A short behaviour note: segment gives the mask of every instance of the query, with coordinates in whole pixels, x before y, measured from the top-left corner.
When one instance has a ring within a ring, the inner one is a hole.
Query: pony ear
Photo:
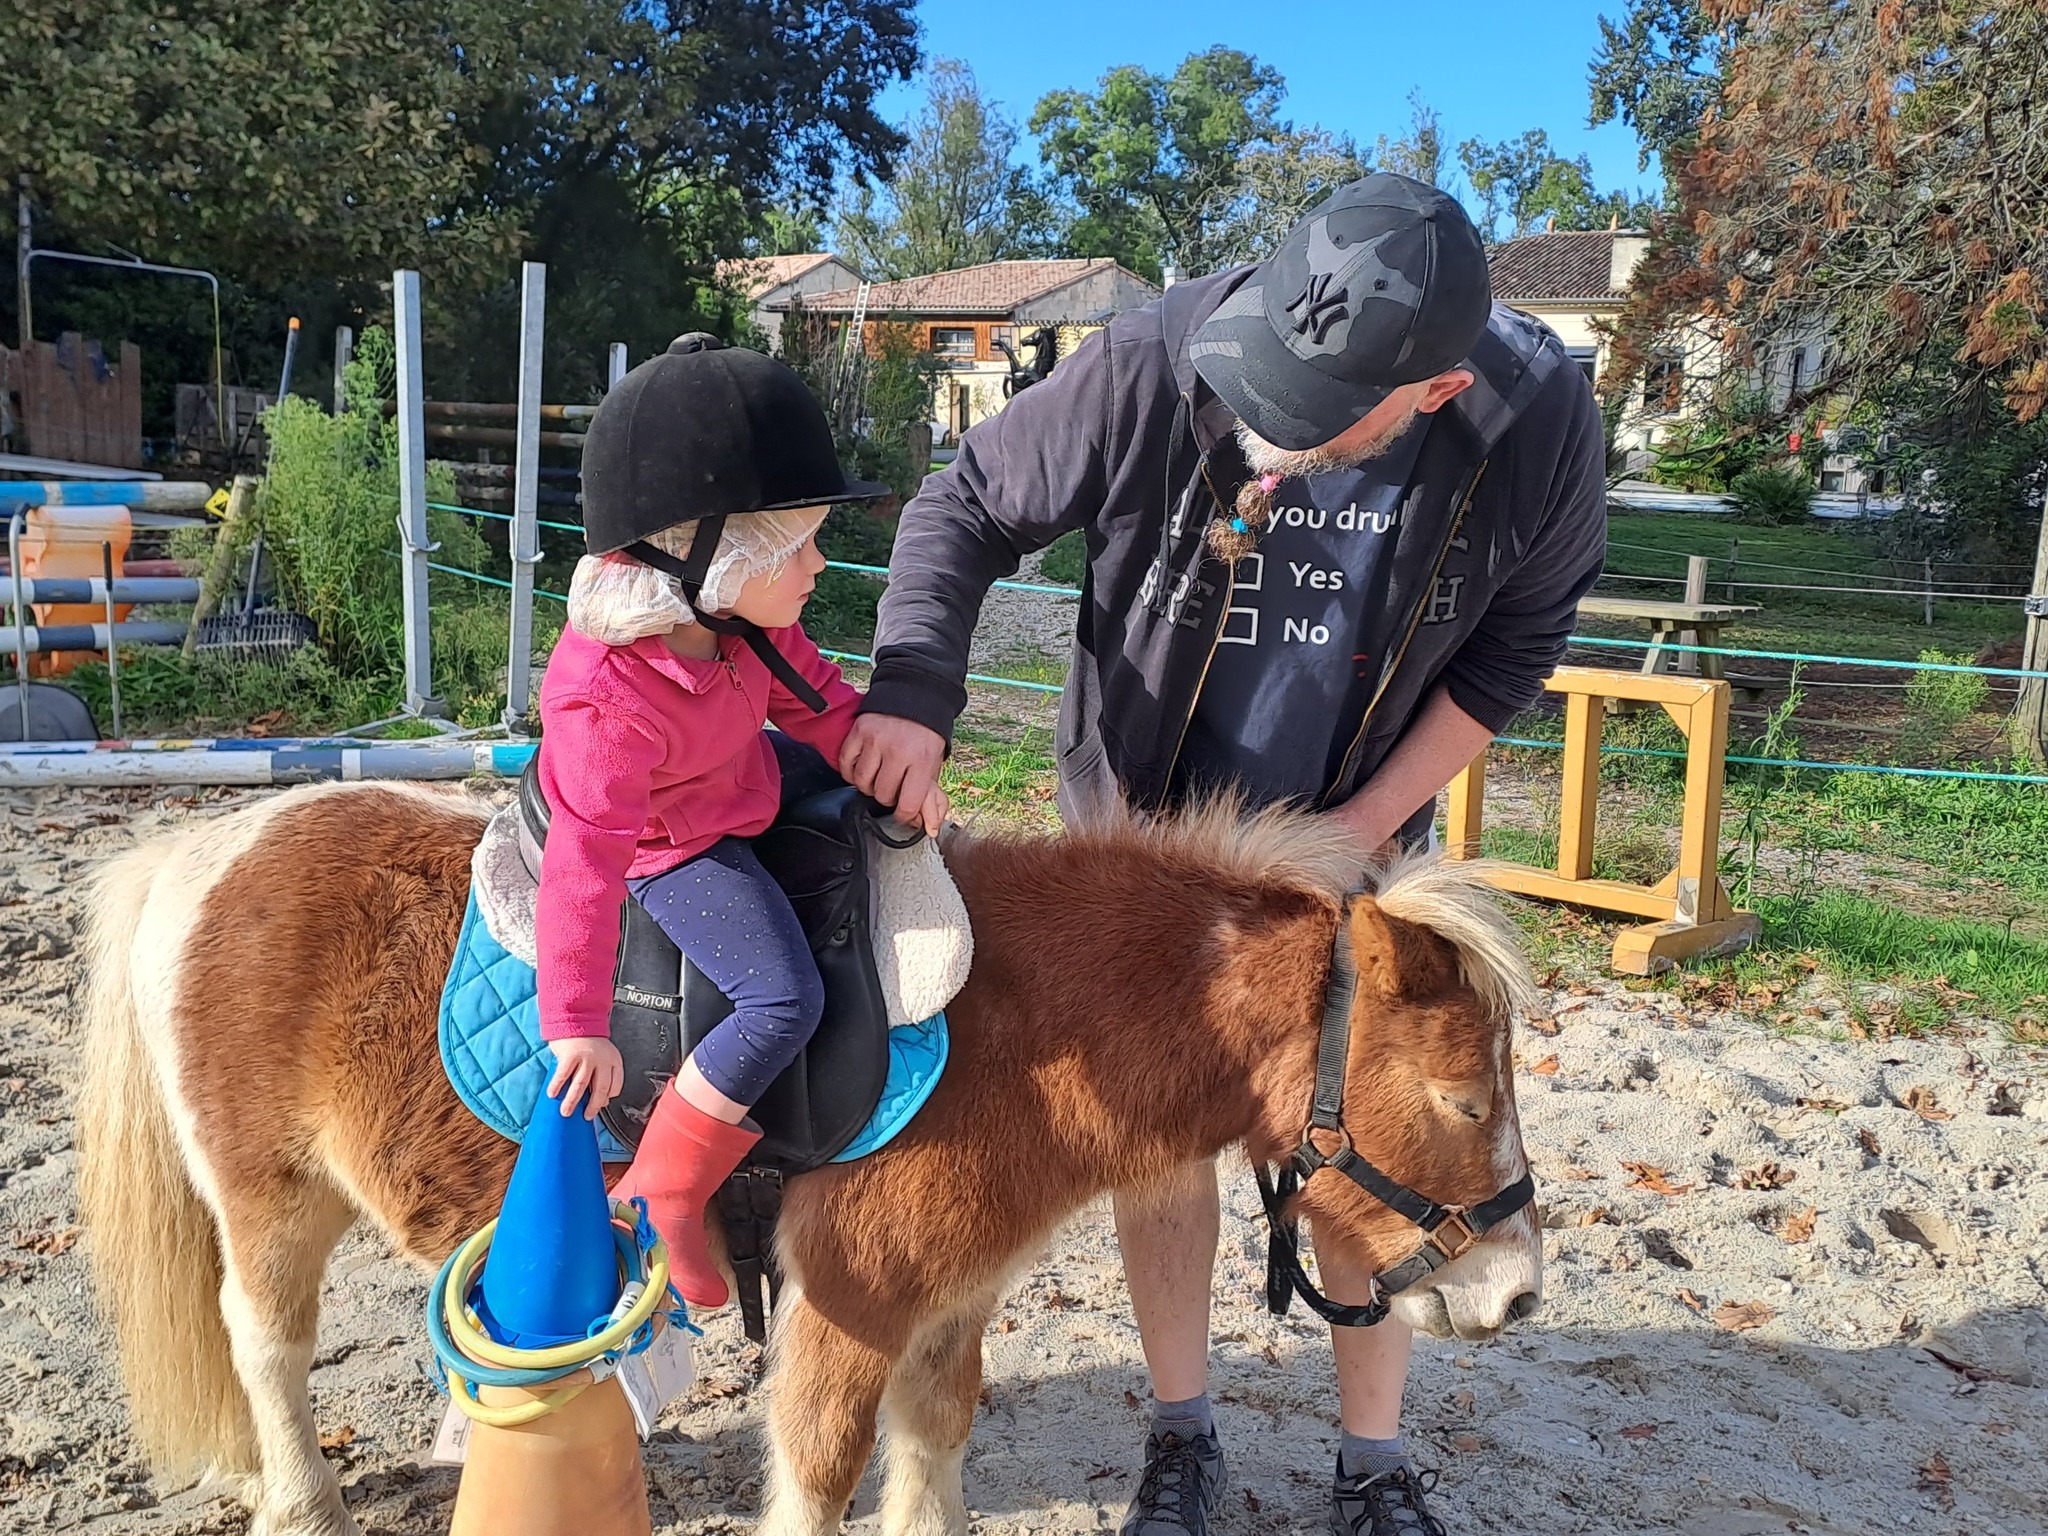
[[[1436,996],[1459,983],[1459,969],[1453,946],[1431,930],[1385,913],[1371,895],[1359,895],[1353,899],[1349,919],[1354,962],[1361,987],[1386,998],[1413,1000]]]

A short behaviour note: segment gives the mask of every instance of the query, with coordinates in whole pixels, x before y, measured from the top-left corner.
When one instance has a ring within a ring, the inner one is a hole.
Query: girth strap
[[[698,622],[714,633],[739,636],[762,661],[778,682],[813,713],[822,714],[828,706],[823,696],[795,667],[760,628],[749,621],[707,614],[698,604],[705,575],[722,533],[726,517],[717,515],[701,519],[687,558],[681,561],[643,540],[627,545],[624,552],[677,580]]]

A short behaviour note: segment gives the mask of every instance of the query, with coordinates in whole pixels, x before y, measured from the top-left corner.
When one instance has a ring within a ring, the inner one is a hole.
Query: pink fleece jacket
[[[676,657],[659,635],[613,647],[565,629],[548,664],[541,692],[542,741],[537,772],[552,813],[537,901],[538,981],[541,1030],[544,1039],[607,1036],[625,881],[674,868],[726,836],[752,837],[770,826],[779,804],[780,771],[763,727],[769,721],[836,763],[861,697],[798,626],[768,632],[773,643],[826,699],[827,711],[816,715],[774,680],[766,665],[738,637],[720,636],[717,660]]]

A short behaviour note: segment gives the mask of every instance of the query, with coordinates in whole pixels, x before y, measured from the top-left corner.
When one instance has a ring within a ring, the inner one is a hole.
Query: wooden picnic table
[[[1578,611],[1582,616],[1641,620],[1650,625],[1652,644],[1644,656],[1640,670],[1647,675],[1672,670],[1691,671],[1686,661],[1697,662],[1699,675],[1717,679],[1726,678],[1722,655],[1687,651],[1667,652],[1666,645],[1722,646],[1722,630],[1759,611],[1757,605],[1717,604],[1602,596],[1582,598]]]

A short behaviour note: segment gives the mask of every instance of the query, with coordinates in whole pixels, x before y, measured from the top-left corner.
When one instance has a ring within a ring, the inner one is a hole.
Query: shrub
[[[1813,483],[1797,469],[1784,466],[1760,466],[1744,471],[1730,483],[1728,494],[1736,515],[1741,521],[1768,526],[1784,526],[1802,521],[1810,510],[1814,496]]]

